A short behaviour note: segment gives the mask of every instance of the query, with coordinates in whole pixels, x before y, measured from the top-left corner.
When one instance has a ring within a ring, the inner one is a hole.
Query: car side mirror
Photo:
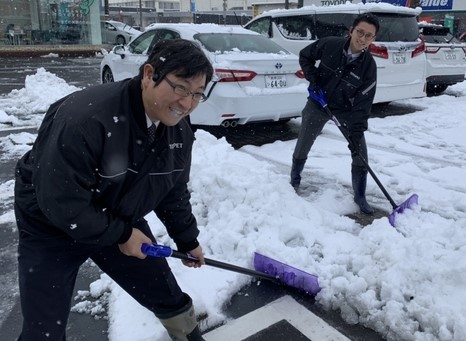
[[[122,45],[118,45],[113,48],[113,52],[117,55],[119,55],[123,60],[125,57],[125,47]]]

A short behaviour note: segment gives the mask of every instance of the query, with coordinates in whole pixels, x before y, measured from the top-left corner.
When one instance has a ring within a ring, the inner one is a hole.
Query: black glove
[[[309,82],[309,89],[313,91],[314,93],[318,94],[319,87],[317,83],[316,82],[314,75],[312,75],[307,78],[307,79]]]
[[[351,135],[349,136],[351,143],[348,144],[348,148],[350,149],[352,157],[353,156],[355,156],[359,154],[360,150],[361,140],[363,136],[363,133],[358,133],[360,132],[356,133],[351,133]]]

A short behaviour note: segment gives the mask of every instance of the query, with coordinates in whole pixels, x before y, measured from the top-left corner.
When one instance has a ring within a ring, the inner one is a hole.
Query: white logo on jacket
[[[183,143],[171,143],[173,144],[169,144],[169,147],[171,150],[176,149],[182,149],[183,147]]]

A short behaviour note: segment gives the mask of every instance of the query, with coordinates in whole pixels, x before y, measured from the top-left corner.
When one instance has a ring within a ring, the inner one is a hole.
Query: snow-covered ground
[[[304,185],[316,189],[303,196],[297,195],[288,183],[289,168],[295,141],[277,142],[259,147],[247,146],[235,151],[223,138],[218,140],[204,131],[197,131],[190,186],[193,208],[201,231],[200,240],[207,257],[253,269],[252,259],[255,251],[318,276],[321,289],[315,300],[329,309],[340,309],[343,317],[348,323],[361,323],[379,332],[390,340],[466,340],[466,175],[466,82],[450,87],[444,95],[433,98],[414,99],[402,102],[420,108],[414,114],[370,119],[367,137],[371,166],[396,202],[401,203],[413,193],[419,194],[419,205],[397,217],[397,227],[393,228],[386,218],[377,219],[370,225],[363,228],[345,215],[357,210],[350,189],[350,159],[346,144],[333,122],[327,125],[311,151],[304,173]],[[116,341],[168,340],[168,336],[154,316],[139,305],[106,276],[102,275],[88,290],[79,294],[74,310],[107,315],[109,320],[109,340]],[[168,259],[182,288],[192,296],[197,310],[209,314],[205,326],[211,326],[226,320],[221,308],[238,289],[253,280],[247,276],[206,266],[199,269],[187,269],[177,259]],[[36,74],[26,78],[25,87],[0,98],[0,129],[22,126],[38,126],[49,104],[63,95],[77,89],[43,69],[38,69]],[[35,134],[13,132],[0,140],[1,158],[16,159],[29,149]],[[391,207],[374,182],[369,179],[368,188],[369,201],[390,212]],[[160,243],[174,246],[161,224],[153,214],[148,219]],[[0,198],[10,201],[13,195],[13,179],[0,184]],[[11,210],[0,217],[0,223],[14,223],[14,215]],[[290,124],[299,125],[301,120],[295,119]]]

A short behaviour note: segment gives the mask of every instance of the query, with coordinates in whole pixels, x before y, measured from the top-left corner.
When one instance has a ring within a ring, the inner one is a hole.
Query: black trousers
[[[21,230],[19,225],[20,233],[18,252],[20,297],[23,317],[23,328],[19,340],[26,341],[61,341],[66,339],[65,330],[71,306],[72,296],[76,278],[79,268],[89,257],[107,274],[137,301],[142,305],[156,314],[165,315],[177,310],[187,304],[187,296],[181,290],[169,267],[165,258],[148,257],[143,260],[122,254],[117,245],[105,247],[78,243],[70,239],[55,237],[46,238],[34,236]],[[147,224],[141,228],[149,237],[154,239]]]
[[[325,125],[330,119],[327,113],[322,110],[319,105],[312,100],[308,100],[302,112],[302,121],[296,145],[294,150],[293,157],[296,160],[306,160],[309,152],[317,137],[321,132]],[[364,136],[363,134],[360,143],[360,151],[366,161],[368,160],[367,147]],[[363,163],[359,157],[355,155],[356,156],[352,156],[352,169],[359,168],[361,169],[365,167]],[[347,129],[344,126],[343,129]],[[348,131],[348,137],[350,134]]]

